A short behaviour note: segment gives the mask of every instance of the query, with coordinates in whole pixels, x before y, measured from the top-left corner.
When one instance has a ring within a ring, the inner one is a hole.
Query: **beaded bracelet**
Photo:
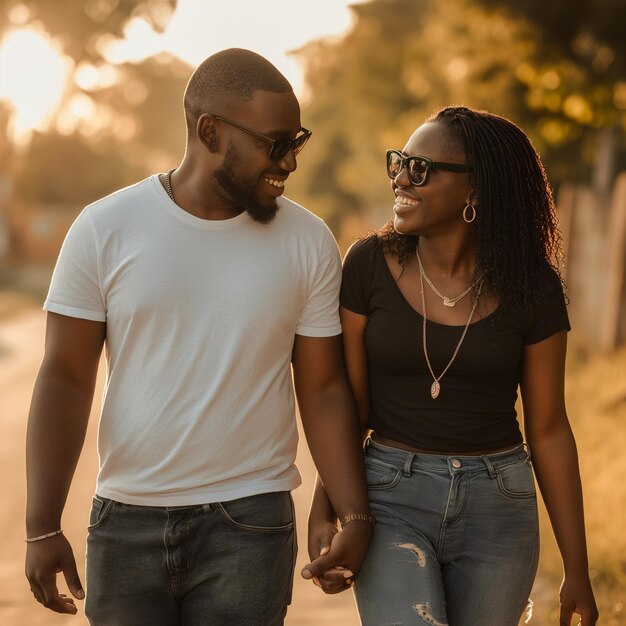
[[[352,513],[343,517],[340,521],[341,527],[343,528],[350,522],[355,520],[359,520],[364,521],[372,525],[376,523],[375,517],[368,513]]]
[[[63,529],[59,529],[57,530],[49,533],[34,537],[27,538],[26,537],[25,542],[30,543],[41,541],[46,539],[63,533]]]

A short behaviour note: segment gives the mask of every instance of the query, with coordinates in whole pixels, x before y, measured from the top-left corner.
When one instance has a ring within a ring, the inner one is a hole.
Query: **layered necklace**
[[[426,275],[416,245],[416,255],[419,267],[422,306],[423,314],[423,330],[422,334],[423,346],[423,351],[428,368],[433,380],[430,391],[432,399],[436,399],[440,395],[441,389],[441,380],[454,361],[458,353],[466,335],[477,306],[483,283],[483,274],[475,281],[462,294],[450,299],[440,294]],[[456,303],[471,291],[474,286],[478,285],[476,297],[469,316],[460,339],[448,363],[439,376],[435,376],[427,351],[427,317],[424,290],[424,279],[437,295],[443,299],[443,304],[450,307],[454,307]]]
[[[461,293],[451,298],[441,294],[431,280],[424,271],[416,246],[416,253],[420,269],[420,274],[435,294],[442,299],[443,304],[448,307],[455,307],[456,303],[469,293],[483,278],[483,273]]]

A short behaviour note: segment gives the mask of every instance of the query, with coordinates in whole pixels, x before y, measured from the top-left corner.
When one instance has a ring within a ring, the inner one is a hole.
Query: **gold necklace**
[[[465,290],[460,294],[454,297],[450,298],[441,294],[432,282],[425,272],[416,245],[416,254],[419,266],[420,274],[437,296],[442,299],[443,304],[448,307],[454,307],[459,300],[460,300],[471,291],[474,287],[482,278],[482,274]]]
[[[420,272],[421,295],[423,310],[423,331],[422,335],[424,356],[433,381],[430,392],[432,399],[436,399],[440,395],[441,389],[441,380],[452,364],[456,357],[467,333],[471,321],[477,307],[478,302],[483,283],[482,278],[480,280],[477,295],[468,319],[460,339],[449,362],[439,376],[435,376],[433,369],[431,365],[427,350],[426,327],[427,318],[424,291],[423,273]]]
[[[166,175],[165,184],[165,189],[168,195],[171,199],[171,200],[175,202],[173,193],[171,185],[171,177],[172,173],[176,170],[173,168],[168,171]]]

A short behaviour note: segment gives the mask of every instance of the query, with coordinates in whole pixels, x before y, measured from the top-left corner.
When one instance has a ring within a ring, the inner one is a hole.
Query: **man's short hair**
[[[260,90],[281,93],[292,91],[292,87],[289,82],[277,68],[261,55],[245,49],[231,48],[219,52],[209,57],[202,62],[191,76],[184,95],[184,107],[187,123],[190,128],[194,126],[201,114],[209,112],[222,112],[221,107],[243,104],[252,99],[255,91]],[[220,111],[212,111],[216,107],[220,108]]]

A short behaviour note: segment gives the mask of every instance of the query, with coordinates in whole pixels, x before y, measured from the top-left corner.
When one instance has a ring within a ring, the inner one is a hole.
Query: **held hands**
[[[340,531],[334,523],[326,522],[311,526],[309,530],[309,555],[312,561],[300,572],[304,579],[310,579],[326,593],[331,594],[338,593],[349,588],[359,571],[368,546],[372,531],[372,527],[370,523],[359,520],[352,520]]]
[[[560,598],[561,608],[560,613],[559,626],[571,626],[572,614],[576,613],[580,615],[580,621],[577,623],[583,626],[595,626],[598,619],[598,610],[595,601],[589,577],[585,573],[581,575],[566,575],[563,580],[560,590]]]
[[[56,583],[56,574],[62,571],[71,594],[78,599],[84,599],[85,595],[77,570],[71,546],[64,535],[60,534],[54,537],[33,543],[28,543],[26,557],[26,575],[30,583],[30,588],[37,601],[47,608],[58,613],[76,614],[78,610],[73,599],[64,594],[59,593]]]

